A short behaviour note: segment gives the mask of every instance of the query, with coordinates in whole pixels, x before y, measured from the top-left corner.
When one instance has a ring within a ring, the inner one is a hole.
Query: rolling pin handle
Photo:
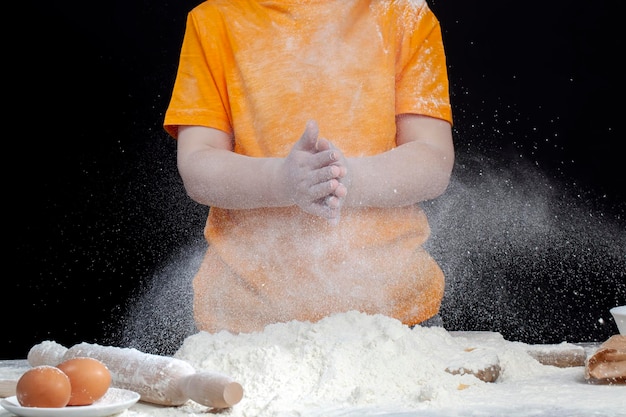
[[[243,398],[243,390],[242,386],[231,378],[222,374],[205,371],[201,371],[181,378],[179,384],[181,391],[192,400],[198,403],[209,407],[218,408],[228,408],[238,403]]]

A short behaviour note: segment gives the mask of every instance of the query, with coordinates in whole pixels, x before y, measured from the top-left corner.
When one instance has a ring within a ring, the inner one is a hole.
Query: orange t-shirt
[[[321,137],[329,139],[349,157],[378,154],[396,146],[396,115],[404,113],[423,114],[452,122],[446,65],[439,22],[423,0],[309,0],[239,1],[208,0],[189,13],[173,95],[165,116],[164,129],[176,138],[178,125],[198,125],[216,128],[234,134],[234,152],[254,157],[284,157],[301,135],[307,120],[314,119],[319,123]],[[340,224],[335,227],[294,207],[227,210],[211,206],[205,231],[209,247],[194,281],[194,314],[199,329],[214,332],[224,329],[236,332],[260,331],[268,323],[295,320],[314,321],[333,313],[351,310],[390,315],[412,326],[438,313],[444,290],[444,277],[437,263],[421,248],[430,233],[425,213],[416,205],[396,208],[343,208]]]

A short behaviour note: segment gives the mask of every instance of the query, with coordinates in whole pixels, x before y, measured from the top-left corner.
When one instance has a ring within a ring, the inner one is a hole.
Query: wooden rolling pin
[[[528,345],[526,348],[527,353],[543,365],[549,365],[562,368],[584,366],[586,358],[586,353],[583,347],[567,343],[561,343],[559,344],[550,344]]]
[[[17,380],[11,379],[0,379],[0,398],[4,398],[16,395],[16,390]]]
[[[27,360],[31,366],[48,365],[55,366],[66,360],[77,357],[91,357],[99,360],[105,364],[111,373],[112,380],[111,385],[117,388],[132,390],[140,394],[142,401],[168,406],[178,406],[190,399],[205,406],[216,408],[228,408],[239,402],[243,396],[243,387],[227,375],[205,371],[199,372],[189,363],[180,359],[146,353],[130,348],[123,348],[85,343],[81,343],[68,348],[51,341],[45,341],[32,347],[28,354]]]
[[[549,365],[563,368],[572,367],[584,366],[587,354],[583,347],[569,343],[549,344],[527,344],[519,342],[513,342],[523,347],[528,354],[543,365]],[[498,332],[482,331],[450,331],[452,336],[466,339],[468,346],[492,346],[496,347],[505,341],[504,337]]]

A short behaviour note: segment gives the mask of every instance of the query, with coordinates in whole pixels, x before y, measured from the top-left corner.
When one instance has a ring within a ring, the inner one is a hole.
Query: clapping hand
[[[309,121],[300,139],[296,142],[282,165],[280,174],[288,197],[291,201],[307,213],[328,219],[333,225],[338,223],[342,206],[347,192],[347,188],[344,180],[347,174],[346,159],[341,151],[328,140],[319,138],[319,129],[315,121]]]

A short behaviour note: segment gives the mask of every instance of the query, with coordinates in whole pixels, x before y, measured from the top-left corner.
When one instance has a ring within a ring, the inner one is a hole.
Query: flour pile
[[[429,338],[420,338],[421,329],[410,330],[399,322],[380,316],[368,317],[355,313],[332,317],[315,324],[295,322],[268,326],[264,332],[234,336],[225,332],[215,335],[202,332],[188,338],[176,356],[185,359],[202,368],[221,370],[244,384],[246,402],[241,405],[254,414],[282,410],[293,410],[295,405],[306,409],[328,405],[362,405],[383,400],[390,403],[414,403],[443,395],[459,386],[459,378],[443,374],[446,367],[445,358],[457,350],[444,331],[429,331]],[[475,383],[467,376],[465,383]]]
[[[464,392],[494,384],[484,382],[470,374],[453,375],[444,370],[452,363],[459,362],[471,347],[463,337],[454,337],[442,328],[407,327],[398,321],[381,315],[368,315],[356,312],[333,315],[316,323],[294,322],[270,325],[262,332],[236,335],[226,332],[212,334],[201,332],[188,337],[174,356],[188,361],[197,368],[219,372],[229,375],[244,386],[244,397],[240,403],[220,415],[266,417],[311,415],[306,410],[325,410],[326,416],[331,414],[329,410],[352,409],[375,405],[383,410],[399,410],[448,404]],[[502,370],[500,381],[515,378],[522,379],[547,373],[554,367],[545,367],[525,353],[522,344],[502,340],[498,343],[506,344],[508,348],[497,350]],[[188,412],[202,411],[193,404],[184,405]],[[473,363],[478,367],[482,366],[479,356],[474,355]]]

